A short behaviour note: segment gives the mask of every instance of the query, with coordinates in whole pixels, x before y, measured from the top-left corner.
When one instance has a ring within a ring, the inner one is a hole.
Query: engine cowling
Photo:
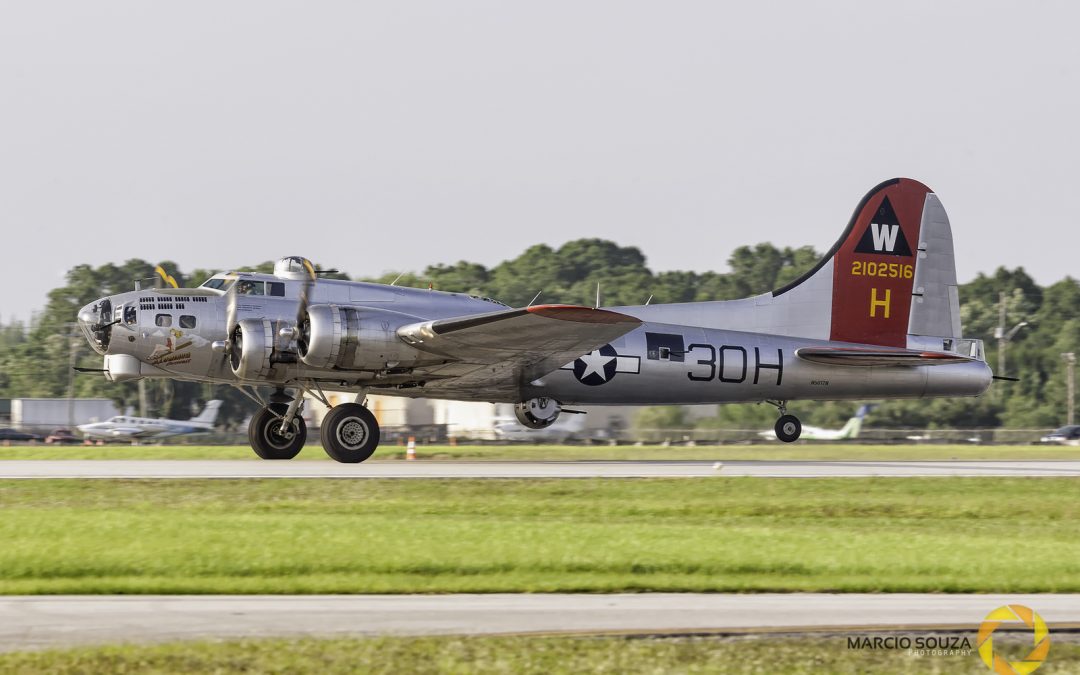
[[[235,376],[242,380],[254,380],[266,378],[271,370],[271,357],[274,347],[274,335],[271,322],[267,319],[250,318],[239,321],[232,335],[230,358],[230,365]]]
[[[538,397],[516,404],[514,409],[517,420],[524,426],[531,429],[542,429],[550,426],[559,418],[561,411],[561,405],[553,399],[544,397]]]
[[[407,367],[424,358],[424,354],[401,341],[396,332],[400,326],[418,321],[417,317],[390,311],[369,308],[332,305],[315,305],[310,307],[300,326],[297,348],[299,358],[305,365],[319,369],[375,370],[397,367]]]

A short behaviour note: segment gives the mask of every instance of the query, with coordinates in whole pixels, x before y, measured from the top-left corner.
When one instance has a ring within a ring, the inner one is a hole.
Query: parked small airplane
[[[305,257],[281,258],[272,274],[233,272],[216,274],[199,288],[138,290],[105,297],[80,309],[77,319],[92,348],[105,357],[102,372],[111,381],[164,378],[231,384],[262,406],[249,423],[249,442],[262,459],[291,459],[304,447],[307,431],[300,409],[305,393],[331,407],[322,389],[356,392],[356,402],[334,405],[321,423],[320,436],[325,451],[338,462],[361,462],[372,455],[380,439],[377,419],[364,405],[367,393],[516,404],[515,415],[524,426],[539,429],[552,425],[567,405],[644,405],[769,402],[780,411],[775,434],[786,443],[800,438],[801,424],[786,408],[789,401],[979,396],[993,380],[980,340],[962,338],[952,236],[949,220],[936,194],[918,181],[898,177],[875,186],[860,202],[841,237],[815,267],[784,287],[748,299],[603,308],[566,305],[510,307],[493,300],[456,293],[324,279]],[[707,233],[686,233],[688,244],[700,243]],[[268,398],[258,394],[259,386],[273,388]]]
[[[854,416],[849,419],[841,429],[829,429],[803,425],[800,438],[807,440],[843,440],[858,438],[864,417],[870,412],[872,406],[867,404],[859,407]],[[775,438],[775,431],[763,431],[758,435],[768,438]]]
[[[222,404],[222,400],[211,400],[206,405],[202,412],[197,416],[185,421],[162,418],[154,419],[123,415],[113,417],[106,421],[86,424],[78,426],[79,431],[88,439],[114,440],[155,440],[176,436],[211,432]]]

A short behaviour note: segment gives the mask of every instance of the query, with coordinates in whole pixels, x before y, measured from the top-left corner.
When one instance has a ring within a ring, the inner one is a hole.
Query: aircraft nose
[[[95,351],[103,355],[107,352],[111,336],[111,328],[114,323],[112,303],[110,298],[106,297],[87,305],[78,312],[77,321],[87,340]]]

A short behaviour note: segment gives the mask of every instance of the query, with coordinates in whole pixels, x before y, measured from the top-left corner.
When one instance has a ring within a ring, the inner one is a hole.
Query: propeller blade
[[[301,325],[307,313],[310,295],[313,286],[317,279],[317,273],[310,261],[304,258],[303,264],[306,274],[300,293],[296,322],[297,328]]]
[[[238,283],[234,282],[225,294],[226,298],[226,334],[225,338],[226,342],[230,342],[237,325],[237,293],[236,288]]]
[[[165,284],[174,288],[178,288],[178,284],[173,276],[167,273],[167,271],[161,266],[159,265],[155,267],[155,271],[161,278]]]

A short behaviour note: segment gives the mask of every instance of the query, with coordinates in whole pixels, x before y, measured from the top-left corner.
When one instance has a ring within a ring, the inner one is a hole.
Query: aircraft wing
[[[134,438],[145,434],[145,429],[137,427],[115,427],[108,430],[108,434],[114,437],[121,438]]]
[[[429,321],[403,326],[397,334],[415,348],[447,358],[445,364],[425,367],[424,371],[437,378],[452,378],[454,383],[441,389],[497,383],[514,387],[521,383],[532,381],[593,350],[637,328],[642,323],[638,318],[607,310],[571,305],[540,305],[476,315]]]
[[[796,357],[806,361],[828,365],[859,366],[865,367],[876,366],[890,366],[911,367],[929,365],[943,365],[971,361],[971,358],[954,353],[881,348],[833,347],[811,348],[805,347],[795,350]]]

